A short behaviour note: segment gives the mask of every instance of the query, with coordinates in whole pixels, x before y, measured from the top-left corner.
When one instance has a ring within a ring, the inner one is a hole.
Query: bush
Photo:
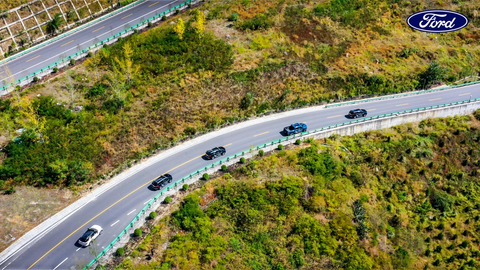
[[[474,117],[478,120],[480,121],[480,109],[476,110],[474,113]]]
[[[161,20],[164,21],[168,20],[167,19],[166,15],[165,17],[164,15]]]
[[[226,165],[222,165],[221,168],[222,171],[227,171],[228,167]]]
[[[177,16],[180,12],[180,10],[178,8],[176,11],[175,9],[175,13]]]
[[[239,17],[240,16],[236,13],[234,13],[229,16],[228,17],[228,21],[233,21],[231,22],[238,21]]]
[[[9,195],[15,193],[16,191],[14,187],[13,186],[9,188],[10,189],[5,190],[5,194]]]
[[[88,52],[87,56],[90,57],[94,56],[93,55],[93,53],[92,52]]]
[[[296,145],[300,145],[302,143],[300,139],[297,139],[295,142]]]
[[[4,183],[5,184],[4,180],[0,180],[0,189],[1,191],[4,187]]]
[[[153,23],[152,22],[148,22],[148,26],[150,29],[153,25]]]
[[[70,65],[73,65],[71,66],[75,65],[76,61],[75,59],[70,59]]]
[[[137,237],[142,236],[142,230],[139,228],[138,228],[134,230],[134,236]]]
[[[259,156],[262,157],[265,155],[264,150],[260,150],[259,152]]]
[[[190,3],[187,5],[189,9],[190,7],[191,9],[192,5]]]
[[[154,219],[157,215],[158,214],[154,211],[150,213],[149,216],[150,219]]]
[[[168,204],[169,203],[172,201],[171,197],[168,196],[164,199],[164,203]]]
[[[204,173],[203,175],[203,179],[206,180],[208,180],[210,176],[209,175],[208,173]]]
[[[54,68],[53,69],[53,73],[58,73],[58,68],[56,67]]]
[[[283,150],[284,146],[281,144],[278,145],[278,150]]]
[[[125,252],[123,248],[118,248],[115,253],[116,256],[123,256]]]
[[[245,164],[246,162],[246,160],[243,156],[240,160],[241,165],[242,164]]]
[[[34,77],[33,80],[34,84],[35,83],[39,81],[39,78],[38,77]]]
[[[188,184],[184,184],[182,188],[184,191],[187,191],[189,186]]]

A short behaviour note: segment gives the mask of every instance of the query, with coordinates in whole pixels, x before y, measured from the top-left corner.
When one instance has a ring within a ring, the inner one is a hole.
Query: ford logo
[[[425,32],[437,33],[450,32],[459,30],[467,26],[469,22],[467,17],[460,13],[448,10],[425,10],[414,14],[409,16],[406,21],[409,26],[414,29]]]

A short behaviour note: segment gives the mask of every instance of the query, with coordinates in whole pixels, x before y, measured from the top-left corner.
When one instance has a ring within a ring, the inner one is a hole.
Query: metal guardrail
[[[372,117],[368,117],[360,119],[357,119],[342,123],[316,129],[311,131],[307,131],[299,134],[296,134],[266,143],[247,150],[242,151],[213,163],[198,170],[169,185],[153,198],[146,205],[133,219],[117,237],[99,254],[88,264],[84,268],[84,270],[88,268],[98,261],[98,259],[106,254],[109,250],[113,248],[115,243],[120,240],[121,237],[127,234],[129,229],[133,228],[136,222],[146,215],[146,211],[151,208],[153,204],[157,202],[159,198],[172,189],[177,188],[188,180],[190,180],[194,177],[199,177],[201,173],[207,172],[209,170],[240,158],[253,151],[268,147],[273,146],[292,139],[297,139],[310,136],[313,134],[318,133],[335,128],[366,121],[389,117],[399,114],[403,114],[439,108],[480,101],[480,98],[467,100],[425,107],[384,114]]]
[[[127,9],[137,5],[146,1],[147,0],[139,0],[137,1],[132,3],[110,13],[104,15],[100,17],[85,24],[68,31],[52,39],[48,39],[48,40],[41,43],[30,48],[15,54],[0,61],[0,65],[19,57],[24,55],[34,50],[49,44],[58,40],[64,37],[79,31],[91,25],[104,20],[113,16]]]
[[[422,90],[414,92],[398,94],[393,95],[389,95],[381,97],[371,98],[359,100],[343,102],[334,104],[328,104],[327,103],[326,108],[333,107],[350,105],[358,103],[361,103],[373,101],[388,99],[402,97],[415,95],[422,94],[439,91],[470,85],[480,83],[480,81],[476,81],[468,83],[467,83],[451,86],[444,87],[436,89],[424,90]]]
[[[28,81],[32,81],[35,77],[40,76],[40,77],[50,73],[52,69],[56,67],[56,68],[66,66],[68,61],[72,59],[78,59],[83,57],[87,55],[91,51],[96,50],[105,44],[109,44],[115,41],[120,37],[126,36],[132,33],[137,29],[142,29],[146,27],[151,22],[155,22],[159,20],[164,16],[172,14],[175,10],[183,8],[189,4],[200,0],[187,0],[167,10],[149,18],[125,30],[118,33],[82,50],[75,53],[64,58],[63,59],[37,71],[32,73],[17,80],[13,83],[0,87],[0,91],[6,91],[9,86],[15,85],[19,85],[23,82]],[[127,6],[124,9],[132,7],[131,6]],[[137,5],[141,2],[136,2]],[[142,1],[147,1],[145,0],[139,0]]]

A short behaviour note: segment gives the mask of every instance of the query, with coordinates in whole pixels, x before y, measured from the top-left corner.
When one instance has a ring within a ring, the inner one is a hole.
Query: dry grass
[[[0,223],[0,251],[2,251],[25,233],[79,198],[73,192],[67,189],[42,189],[26,186],[24,187],[18,187],[16,193],[9,195],[0,195]]]

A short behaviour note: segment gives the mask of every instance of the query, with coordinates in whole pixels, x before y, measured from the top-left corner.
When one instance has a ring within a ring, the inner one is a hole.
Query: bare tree
[[[75,83],[73,78],[72,77],[72,71],[70,70],[68,71],[67,72],[67,80],[66,87],[69,92],[70,96],[71,108],[73,110],[75,106],[75,100],[77,96],[78,85]]]

